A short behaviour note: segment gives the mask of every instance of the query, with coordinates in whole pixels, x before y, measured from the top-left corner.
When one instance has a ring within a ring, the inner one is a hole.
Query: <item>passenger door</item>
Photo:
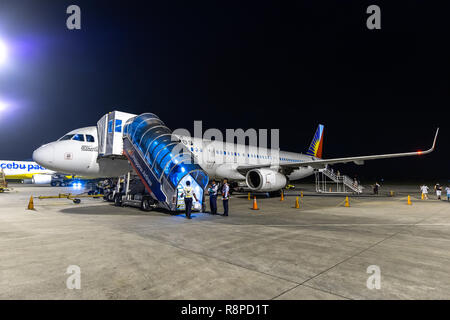
[[[216,150],[213,142],[211,142],[206,145],[205,144],[203,149],[207,152],[206,163],[206,168],[207,170],[211,170],[214,168],[215,162],[215,158]]]

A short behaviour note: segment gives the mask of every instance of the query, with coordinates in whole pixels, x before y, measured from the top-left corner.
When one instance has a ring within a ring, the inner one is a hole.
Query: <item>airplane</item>
[[[320,124],[306,153],[299,153],[289,152],[272,149],[252,148],[245,145],[212,141],[180,135],[175,137],[199,160],[200,167],[212,178],[218,179],[227,178],[231,181],[242,183],[255,192],[270,192],[279,191],[287,185],[288,181],[301,179],[314,174],[314,170],[324,168],[333,164],[353,162],[361,166],[367,160],[425,155],[434,151],[439,130],[437,128],[431,149],[423,151],[348,157],[323,159],[322,154],[324,131],[324,126]],[[102,178],[112,178],[122,176],[134,170],[126,157],[105,157],[99,156],[99,139],[101,139],[97,126],[91,126],[70,131],[58,140],[41,146],[33,152],[33,159],[39,164],[48,168],[62,173]],[[115,127],[115,133],[123,134],[121,122],[119,127]],[[138,115],[127,114],[129,119]],[[222,161],[217,161],[219,154]]]
[[[52,176],[55,172],[47,169],[33,161],[16,161],[0,160],[0,170],[3,170],[5,175],[6,180],[24,180],[28,179],[34,184],[47,184],[51,182]]]

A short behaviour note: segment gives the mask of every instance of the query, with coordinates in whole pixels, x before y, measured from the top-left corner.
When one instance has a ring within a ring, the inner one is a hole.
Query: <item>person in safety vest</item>
[[[183,189],[183,191],[182,198],[184,195],[185,209],[187,219],[191,219],[191,213],[193,201],[193,199],[194,197],[197,202],[198,200],[194,191],[190,184],[190,181],[186,181],[186,185]]]

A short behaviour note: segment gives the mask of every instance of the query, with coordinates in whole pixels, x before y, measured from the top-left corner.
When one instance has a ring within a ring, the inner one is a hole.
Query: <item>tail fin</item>
[[[324,126],[320,123],[315,133],[311,143],[306,154],[312,156],[319,158],[322,158],[323,137]]]

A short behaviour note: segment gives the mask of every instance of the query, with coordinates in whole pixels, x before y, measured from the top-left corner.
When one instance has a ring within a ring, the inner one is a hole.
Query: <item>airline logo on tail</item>
[[[306,154],[312,156],[319,158],[322,158],[323,137],[324,126],[320,124],[319,124],[312,141],[310,145]]]

